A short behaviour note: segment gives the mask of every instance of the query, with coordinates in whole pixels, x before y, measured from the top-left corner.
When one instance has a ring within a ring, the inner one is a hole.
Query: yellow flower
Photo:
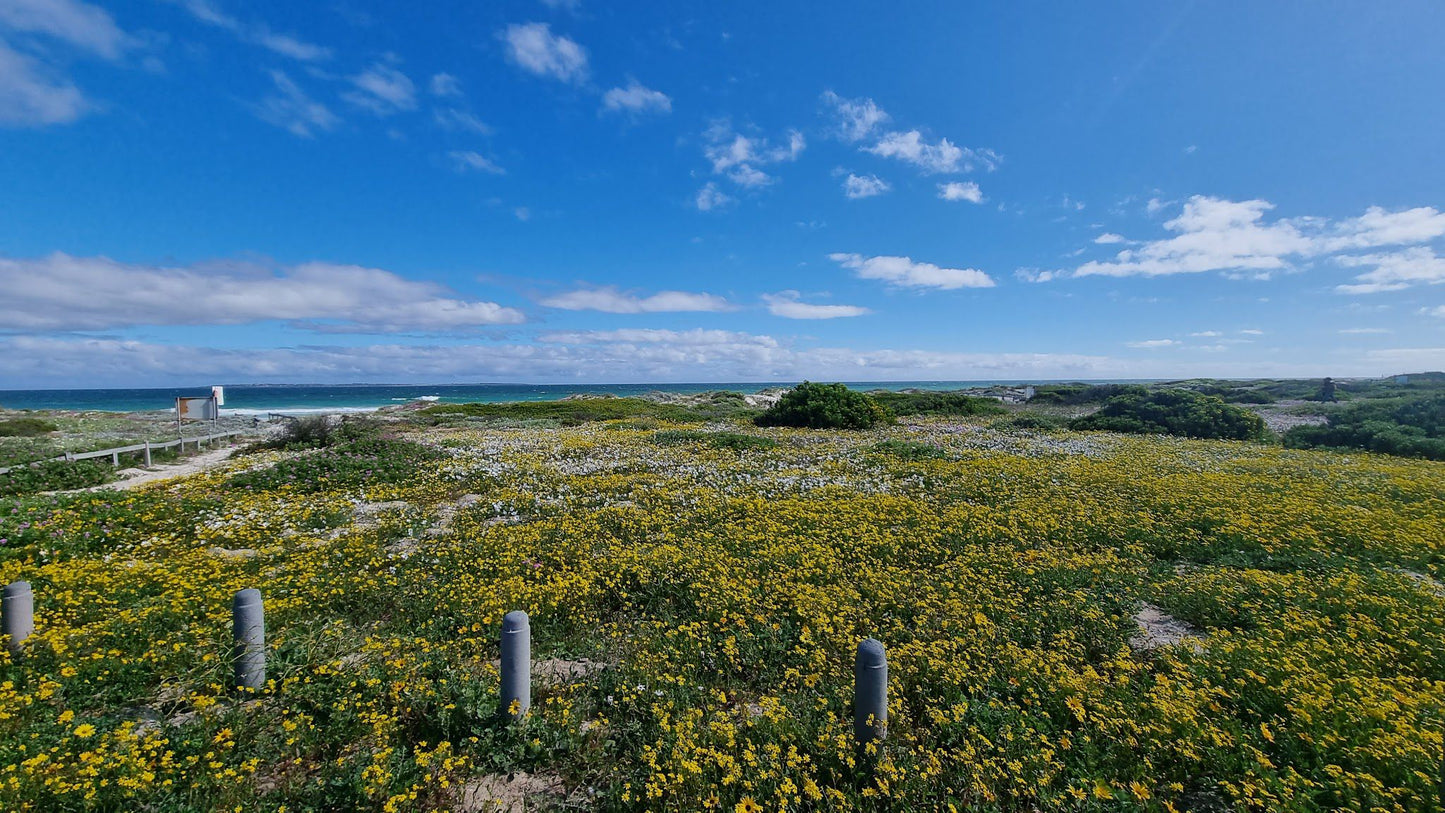
[[[87,722],[76,727],[73,732],[75,736],[83,739],[93,736],[95,732],[95,727]]]
[[[734,813],[760,813],[764,809],[755,801],[750,797],[745,797],[734,807]]]

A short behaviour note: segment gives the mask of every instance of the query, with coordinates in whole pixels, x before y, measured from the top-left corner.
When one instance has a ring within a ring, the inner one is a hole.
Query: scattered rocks
[[[545,809],[563,800],[565,793],[561,778],[555,774],[518,772],[510,774],[492,774],[472,781],[463,786],[458,802],[454,809],[460,813],[517,813]]]

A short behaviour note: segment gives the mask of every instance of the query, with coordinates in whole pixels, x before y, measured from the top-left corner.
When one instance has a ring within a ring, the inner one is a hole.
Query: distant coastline
[[[593,393],[626,397],[659,391],[686,394],[723,390],[754,394],[766,388],[792,386],[796,381],[754,382],[596,384],[300,385],[225,385],[225,411],[235,415],[278,413],[364,412],[416,401],[447,403],[489,403],[556,400],[574,395]],[[121,389],[64,389],[0,390],[0,408],[16,410],[61,410],[121,412],[140,412],[172,409],[176,396],[208,396],[211,387],[207,386]],[[945,381],[844,382],[854,389],[892,389],[953,390],[979,387],[1057,383],[1062,380],[973,380]],[[1120,379],[1088,383],[1145,383],[1145,379]]]

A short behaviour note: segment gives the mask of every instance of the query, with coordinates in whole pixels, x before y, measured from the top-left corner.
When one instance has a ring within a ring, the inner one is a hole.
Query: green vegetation
[[[1076,384],[1046,385],[1035,387],[1035,394],[1029,401],[1029,405],[1042,404],[1052,404],[1072,406],[1103,403],[1111,398],[1128,394],[1143,394],[1149,391],[1143,385],[1123,384],[1113,384],[1091,385],[1080,383]]]
[[[708,432],[686,429],[670,429],[653,432],[652,441],[660,446],[679,446],[704,445],[720,449],[739,451],[776,448],[778,442],[771,438],[736,432]]]
[[[58,431],[59,427],[55,423],[35,417],[21,417],[7,420],[0,420],[0,437],[38,437],[49,433]]]
[[[1221,398],[1181,389],[1166,389],[1154,391],[1132,392],[1110,398],[1098,412],[1073,420],[1071,428],[1083,430],[1102,430],[1141,434],[1161,434],[1212,439],[1261,440],[1265,433],[1265,424],[1259,416],[1242,408],[1226,404]]]
[[[1319,448],[1358,449],[1400,456],[1445,460],[1445,393],[1422,398],[1386,399],[1360,402],[1332,414],[1326,426],[1302,426],[1291,429],[1283,437],[1284,445],[1294,448]]]
[[[1049,431],[1066,428],[1067,422],[1055,416],[1036,412],[1024,412],[1015,414],[1007,418],[997,421],[992,424],[995,428],[1024,430]]]
[[[1003,414],[1006,410],[994,399],[970,396],[960,392],[931,391],[917,392],[900,392],[878,391],[868,395],[895,416],[927,415],[932,416],[969,416]]]
[[[719,392],[700,395],[698,403],[685,405],[659,402],[638,398],[580,398],[552,401],[505,403],[442,404],[426,408],[420,414],[434,423],[451,421],[459,418],[492,422],[525,421],[545,421],[564,426],[575,426],[592,422],[627,419],[651,419],[680,423],[732,419],[755,410],[747,405],[741,393]]]
[[[114,477],[114,469],[109,463],[95,460],[74,461],[50,461],[29,465],[18,466],[0,476],[0,496],[18,496],[42,492],[85,488],[104,484]]]
[[[822,429],[846,429],[857,430],[868,429],[890,420],[887,411],[869,395],[849,389],[841,383],[822,384],[805,381],[784,395],[779,401],[754,420],[759,425]]]
[[[368,426],[355,430],[352,435],[311,453],[289,458],[273,466],[240,473],[227,480],[227,486],[236,489],[265,490],[288,486],[301,493],[313,493],[336,488],[367,486],[402,482],[417,466],[446,457],[445,453],[429,446],[383,434],[378,427]],[[329,433],[330,438],[339,438],[343,433],[339,430]]]

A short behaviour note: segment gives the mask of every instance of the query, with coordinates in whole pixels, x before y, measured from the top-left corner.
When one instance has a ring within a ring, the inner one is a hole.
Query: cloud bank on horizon
[[[1445,111],[1417,102],[1445,92],[1445,7],[1418,0],[1373,9],[1372,27],[1325,20],[1304,34],[1285,8],[1251,8],[1247,28],[1223,10],[1132,2],[1103,13],[1060,4],[1044,23],[1020,10],[930,2],[915,15],[888,16],[855,1],[832,8],[831,41],[779,37],[817,24],[805,9],[778,9],[766,19],[704,4],[617,10],[589,3],[458,4],[426,17],[390,21],[382,11],[190,0],[111,8],[83,0],[7,0],[0,12],[0,388],[236,382],[905,380],[1377,375],[1445,367],[1445,155],[1434,145]]]

